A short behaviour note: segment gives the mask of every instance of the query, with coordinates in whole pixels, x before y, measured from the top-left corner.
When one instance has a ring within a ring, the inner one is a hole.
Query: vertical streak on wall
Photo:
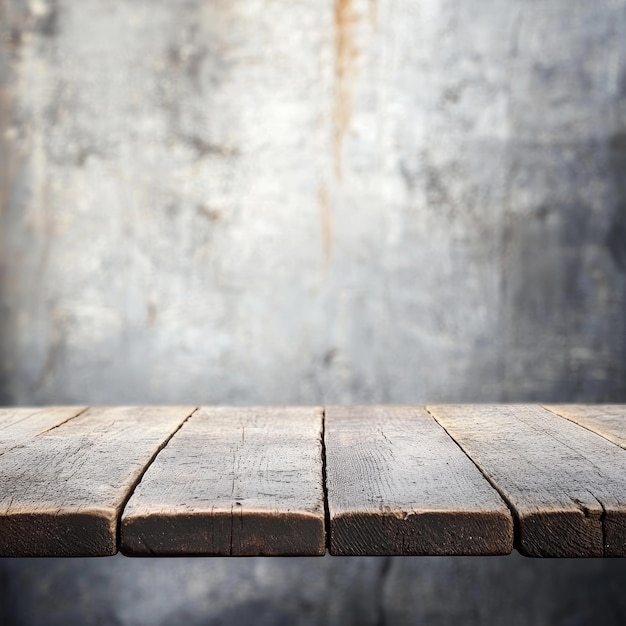
[[[318,202],[320,210],[320,217],[322,236],[323,258],[323,267],[326,271],[331,261],[332,253],[332,216],[330,204],[327,191],[325,187],[321,187],[318,192]]]
[[[377,25],[378,11],[378,0],[368,0],[369,17],[371,25],[374,27]]]
[[[0,0],[0,253],[5,248],[3,238],[5,217],[9,200],[9,190],[12,177],[12,170],[8,146],[9,140],[7,136],[9,126],[10,108],[10,89],[8,77],[9,69],[9,64],[8,60],[9,52],[7,43],[9,36],[7,9],[5,0]],[[5,317],[4,311],[5,305],[3,293],[6,277],[5,264],[7,260],[5,254],[0,254],[0,352],[5,354],[4,325]],[[8,400],[6,386],[6,378],[4,370],[6,366],[6,358],[4,363],[0,364],[0,404],[6,404]]]
[[[349,128],[352,114],[354,81],[355,77],[357,52],[354,42],[354,26],[357,18],[354,9],[353,0],[335,0],[334,11],[335,35],[335,74],[333,118],[334,135],[333,139],[335,174],[338,181],[342,179],[342,156],[344,139]]]

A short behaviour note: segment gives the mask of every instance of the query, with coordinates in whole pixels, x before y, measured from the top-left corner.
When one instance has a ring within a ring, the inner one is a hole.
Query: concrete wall
[[[177,402],[317,402],[601,398],[626,394],[624,306],[626,184],[623,180],[626,122],[626,10],[622,1],[343,1],[327,2],[266,0],[186,2],[127,1],[24,2],[3,0],[2,184],[2,382],[6,402]]]
[[[132,0],[0,0],[0,399],[4,404],[79,403],[320,403],[536,400],[626,400],[626,2],[622,0],[325,0]],[[13,620],[41,619],[55,585],[59,624],[78,606],[69,600],[81,573],[96,586],[87,605],[102,619],[128,621],[133,602],[158,579],[162,597],[187,597],[175,614],[235,621],[248,610],[291,622],[293,605],[303,620],[342,623],[361,610],[360,623],[381,623],[387,617],[446,622],[454,616],[482,621],[481,607],[528,617],[545,613],[566,624],[597,608],[609,620],[624,615],[624,604],[609,584],[590,601],[591,576],[626,581],[626,566],[607,562],[548,565],[513,558],[497,560],[303,561],[166,561],[142,565],[127,560],[2,563],[10,590]],[[556,573],[569,583],[552,598],[538,590],[552,588]],[[229,586],[233,606],[213,601]],[[132,582],[122,589],[116,581],[132,572]],[[331,613],[318,613],[320,595]],[[507,584],[526,593],[509,595]]]

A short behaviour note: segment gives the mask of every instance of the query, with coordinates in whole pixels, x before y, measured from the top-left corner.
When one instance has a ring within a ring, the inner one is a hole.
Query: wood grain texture
[[[603,438],[538,406],[519,405],[475,406],[432,406],[427,409],[459,444],[497,488],[515,512],[517,520],[516,547],[524,554],[531,556],[563,557],[626,556],[626,452]]]
[[[330,517],[330,552],[336,555],[464,555],[508,554],[513,548],[513,524],[511,514],[499,495],[455,443],[423,408],[395,407],[331,407],[326,410],[326,428],[327,480]]]
[[[613,404],[591,405],[543,405],[546,409],[598,434],[626,450],[626,405]]]
[[[169,555],[192,554],[215,555],[316,555],[325,553],[325,542],[322,455],[322,410],[318,408],[221,408],[199,409],[162,451],[143,477],[123,513],[121,529],[121,550],[128,555]]]
[[[161,407],[157,408],[93,408],[56,428],[47,431],[0,455],[0,556],[88,556],[111,555],[117,553],[117,525],[123,504],[144,470],[160,447],[193,411],[190,407]]]
[[[46,431],[57,427],[76,416],[85,411],[86,407],[12,407],[0,409],[0,454]]]

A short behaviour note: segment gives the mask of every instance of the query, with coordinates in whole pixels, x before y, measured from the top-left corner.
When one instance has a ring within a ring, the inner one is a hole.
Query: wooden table
[[[552,557],[626,556],[626,405],[458,405],[454,406],[419,406],[211,408],[182,407],[112,408],[62,407],[0,409],[0,556],[92,556],[116,554],[155,556],[188,555],[323,555],[327,549],[334,555],[492,555],[509,553],[514,547],[525,555]]]

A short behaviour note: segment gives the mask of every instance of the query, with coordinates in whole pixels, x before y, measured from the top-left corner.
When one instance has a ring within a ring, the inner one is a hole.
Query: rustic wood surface
[[[193,554],[218,555],[315,555],[325,553],[324,502],[322,464],[322,409],[316,408],[221,408],[199,409],[162,451],[146,473],[124,510],[121,527],[121,550],[128,555],[170,555]]]
[[[538,406],[495,406],[432,406],[427,409],[458,443],[497,488],[515,512],[518,524],[516,546],[525,555],[536,556],[626,556],[626,452],[600,436]]]
[[[0,454],[4,453],[9,449],[21,444],[35,436],[60,425],[85,411],[87,407],[41,407],[35,408],[18,407],[14,408],[0,408]]]
[[[205,408],[196,410],[192,407],[108,408],[62,407],[0,410],[0,556],[70,556],[115,554],[120,544],[129,555],[315,555],[324,553],[327,539],[332,555],[504,554],[514,546],[530,556],[626,556],[626,409],[625,405],[461,405],[418,407],[329,407],[324,418],[322,408]],[[325,523],[324,488],[327,493],[329,525]]]
[[[194,408],[178,407],[156,408],[93,408],[53,429],[47,431],[0,455],[0,556],[86,556],[111,555],[117,552],[117,526],[120,512],[127,498],[146,467],[159,449],[191,413]]]
[[[603,405],[543,405],[549,410],[598,434],[626,450],[626,405],[610,404]]]
[[[326,409],[326,441],[328,498],[330,515],[330,552],[337,555],[451,555],[506,554],[513,548],[513,522],[509,511],[502,499],[455,443],[423,408],[397,407],[333,407]]]

